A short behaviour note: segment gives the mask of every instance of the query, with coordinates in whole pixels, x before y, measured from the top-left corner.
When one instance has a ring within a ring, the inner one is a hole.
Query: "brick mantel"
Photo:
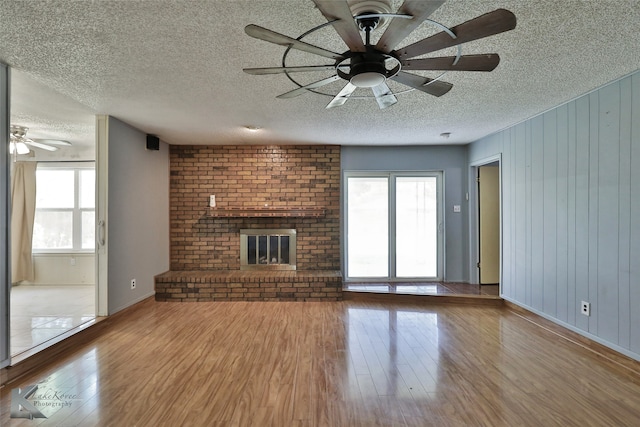
[[[254,208],[208,208],[207,213],[209,216],[218,217],[250,217],[254,218],[265,217],[277,217],[281,218],[288,217],[322,217],[325,213],[325,209],[321,208],[311,208],[305,207],[285,206],[287,207],[272,208],[268,207]]]

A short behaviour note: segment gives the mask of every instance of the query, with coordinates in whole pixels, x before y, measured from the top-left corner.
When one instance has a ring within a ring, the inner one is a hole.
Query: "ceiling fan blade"
[[[316,66],[306,66],[284,67],[276,67],[254,68],[246,68],[242,70],[249,74],[256,75],[277,74],[287,72],[287,73],[294,72],[324,71],[335,70],[336,67],[333,65],[320,65]]]
[[[352,52],[364,52],[366,51],[359,28],[352,15],[352,13],[346,0],[339,1],[333,0],[312,0],[328,21],[332,22],[334,28]]]
[[[351,83],[347,83],[344,88],[340,91],[326,107],[328,109],[340,106],[344,104],[347,100],[350,95],[355,91],[357,87]]]
[[[340,79],[340,77],[336,75],[330,77],[290,91],[277,96],[277,98],[284,99],[292,98],[303,94],[308,92],[309,89],[313,89],[321,87]]]
[[[500,61],[499,54],[478,54],[476,55],[466,55],[460,56],[458,62],[454,65],[455,56],[447,57],[440,57],[417,59],[410,59],[401,61],[403,70],[435,70],[458,71],[491,71],[496,68]]]
[[[458,38],[452,38],[449,34],[444,31],[397,50],[396,53],[400,59],[407,59],[471,41],[479,39],[511,30],[516,27],[516,16],[511,12],[504,9],[499,9],[492,12],[485,14],[454,27],[450,29]]]
[[[392,79],[402,84],[438,97],[447,93],[453,86],[451,83],[436,80],[404,72],[400,72],[395,76]]]
[[[387,28],[377,43],[376,48],[383,52],[389,52],[394,49],[396,45],[409,35],[415,29],[424,22],[424,20],[443,4],[445,0],[434,0],[430,1],[418,0],[406,0],[396,14],[410,15],[414,17],[410,19],[398,18],[392,19]]]
[[[245,27],[245,32],[250,36],[265,41],[299,50],[329,58],[336,60],[344,59],[342,55],[295,39],[287,36],[262,27],[251,24]]]
[[[38,142],[29,139],[25,139],[23,142],[28,145],[49,151],[57,151],[59,147],[52,146]]]
[[[397,103],[397,99],[395,95],[391,91],[385,82],[371,88],[373,92],[380,109],[384,109]]]
[[[45,139],[37,138],[38,139],[33,139],[33,141],[38,142],[44,144],[59,146],[69,146],[73,145],[68,141],[64,140],[49,139]]]

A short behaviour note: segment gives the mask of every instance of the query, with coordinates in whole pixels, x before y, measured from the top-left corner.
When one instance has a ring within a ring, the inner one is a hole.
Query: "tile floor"
[[[95,286],[74,285],[66,286],[53,286],[19,285],[11,288],[11,304],[10,308],[11,320],[11,357],[15,356],[95,318]]]

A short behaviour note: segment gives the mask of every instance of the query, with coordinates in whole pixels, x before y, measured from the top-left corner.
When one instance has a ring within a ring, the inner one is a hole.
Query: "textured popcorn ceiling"
[[[73,138],[73,133],[89,135],[94,114],[110,114],[171,144],[251,144],[256,143],[419,144],[468,143],[547,110],[640,68],[640,1],[611,0],[591,1],[559,0],[449,0],[430,17],[450,27],[500,7],[513,11],[519,21],[515,30],[463,45],[462,54],[500,53],[501,63],[492,73],[450,72],[442,78],[455,86],[440,99],[415,90],[398,96],[398,104],[380,111],[374,99],[350,99],[343,107],[324,110],[331,98],[310,93],[287,101],[275,97],[296,87],[285,75],[254,76],[244,73],[241,68],[279,66],[285,48],[246,36],[244,26],[252,23],[295,37],[326,21],[310,0],[192,1],[0,1],[0,60],[17,69],[12,121],[20,119],[41,137]],[[330,26],[312,34],[304,40],[339,52],[346,49]],[[293,51],[288,65],[325,63],[323,58]],[[400,47],[435,32],[433,25],[422,24]],[[295,74],[304,84],[329,75],[321,73]],[[345,84],[341,82],[326,87],[335,94]],[[260,132],[246,132],[246,125],[261,127]],[[437,53],[446,57],[454,53],[451,48]],[[452,133],[448,141],[439,137],[444,131]],[[396,9],[402,1],[392,1]]]

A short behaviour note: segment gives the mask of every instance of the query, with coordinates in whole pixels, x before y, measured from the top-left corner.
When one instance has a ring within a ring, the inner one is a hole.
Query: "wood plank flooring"
[[[376,283],[350,282],[343,286],[343,291],[360,292],[366,292],[379,294],[418,295],[441,296],[499,296],[499,285],[476,285],[465,283],[441,282],[429,282],[425,283],[421,282],[413,283]]]
[[[525,426],[636,426],[640,420],[640,373],[611,362],[505,308],[447,305],[430,307],[350,301],[321,303],[269,302],[164,303],[148,300],[112,319],[102,335],[52,361],[50,365],[1,389],[0,425],[9,427],[41,425],[70,426]],[[10,418],[11,389],[37,384],[39,388],[30,400],[47,418],[34,420]]]

